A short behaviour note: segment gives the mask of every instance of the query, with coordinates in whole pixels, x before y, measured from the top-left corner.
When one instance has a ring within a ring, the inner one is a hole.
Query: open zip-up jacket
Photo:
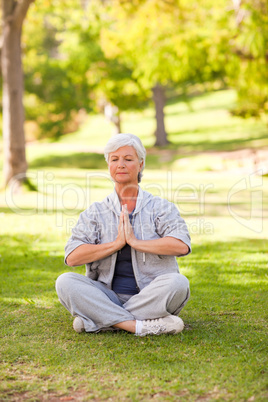
[[[146,240],[150,240],[170,236],[183,241],[189,248],[189,254],[191,250],[190,236],[185,222],[180,215],[176,206],[172,203],[143,190],[139,186],[139,189],[136,207],[133,214],[132,225],[134,233],[137,239]],[[65,247],[65,263],[68,256],[71,252],[81,245],[86,244],[99,244],[113,242],[116,238],[118,233],[118,229],[121,207],[119,199],[115,190],[102,201],[93,203],[90,207],[80,214],[77,224],[72,230],[72,234]],[[160,275],[168,273],[178,273],[179,269],[177,261],[175,256],[161,255],[147,253],[143,253],[131,248],[131,253],[133,269],[137,285],[140,290],[147,286],[153,280]],[[117,255],[117,252],[108,257],[86,264],[86,276],[94,280],[98,280],[111,289]]]

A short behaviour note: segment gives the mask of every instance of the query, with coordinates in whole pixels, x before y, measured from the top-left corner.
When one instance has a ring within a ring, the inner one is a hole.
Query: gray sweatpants
[[[163,317],[172,314],[177,316],[187,302],[190,295],[188,279],[183,275],[176,273],[172,273],[161,275],[155,279],[146,287],[134,296],[120,295],[109,289],[102,283],[91,279],[83,275],[69,272],[59,276],[56,282],[56,290],[60,301],[65,308],[74,316],[78,316],[82,318],[86,332],[95,332],[114,325],[123,321],[153,319]]]

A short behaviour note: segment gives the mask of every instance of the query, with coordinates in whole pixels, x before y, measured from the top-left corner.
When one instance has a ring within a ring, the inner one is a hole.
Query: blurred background
[[[251,174],[260,184],[260,191],[264,191],[268,169],[268,142],[267,133],[268,93],[267,2],[263,0],[139,0],[34,0],[2,0],[2,114],[3,120],[0,147],[1,184],[0,203],[3,218],[6,211],[21,213],[21,207],[41,213],[58,210],[76,213],[107,193],[113,187],[106,176],[106,164],[103,157],[103,147],[111,135],[121,132],[130,132],[140,136],[148,152],[144,187],[176,202],[185,214],[196,217],[206,213],[218,216],[230,211],[231,196],[237,183],[240,190],[233,203],[239,209],[235,211],[236,220],[242,218],[244,227],[256,215],[252,214]],[[263,195],[257,201],[256,218],[263,216],[265,205]],[[92,189],[90,196],[85,192],[88,185]],[[4,189],[7,184],[11,185],[11,190]]]

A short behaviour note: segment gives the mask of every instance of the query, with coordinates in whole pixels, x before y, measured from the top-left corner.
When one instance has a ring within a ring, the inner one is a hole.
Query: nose
[[[120,158],[118,161],[118,167],[120,168],[124,168],[125,167],[125,163],[123,158]]]

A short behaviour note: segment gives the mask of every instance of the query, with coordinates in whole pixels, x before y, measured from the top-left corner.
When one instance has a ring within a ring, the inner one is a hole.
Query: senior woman
[[[167,333],[174,334],[181,332],[185,326],[178,315],[189,299],[189,280],[179,272],[176,256],[180,257],[190,253],[190,237],[185,223],[174,204],[142,190],[139,185],[145,164],[146,151],[139,138],[131,134],[117,134],[109,140],[105,148],[105,158],[108,164],[110,175],[114,183],[114,191],[102,201],[94,203],[80,215],[79,219],[65,248],[66,253],[65,262],[70,267],[86,264],[86,276],[70,272],[62,274],[57,280],[56,289],[60,301],[74,317],[73,327],[76,332],[95,332],[121,329],[139,336]]]

